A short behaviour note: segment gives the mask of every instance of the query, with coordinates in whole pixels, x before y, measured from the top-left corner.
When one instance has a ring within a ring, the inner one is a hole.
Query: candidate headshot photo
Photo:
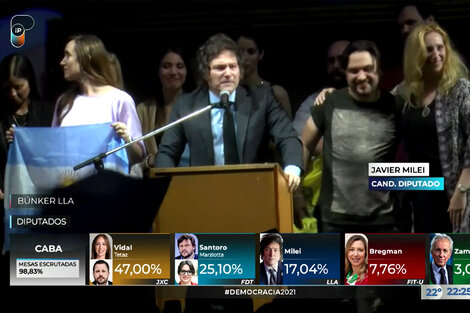
[[[345,234],[345,242],[346,240],[345,249],[345,285],[368,285],[368,240],[366,236],[362,234]]]
[[[103,260],[98,260],[93,263],[91,278],[92,276],[92,285],[98,285],[102,286],[105,285],[113,285],[112,281],[111,280],[111,272],[112,274],[111,268],[112,268],[107,261]]]
[[[453,240],[449,235],[440,233],[435,233],[431,241],[430,248],[430,253],[431,257],[430,262],[430,282],[433,284],[438,284],[442,285],[449,284],[453,284],[453,269],[452,262],[451,258],[453,249]]]
[[[194,234],[175,234],[175,259],[198,259],[197,248],[198,243],[197,238]]]
[[[93,259],[111,259],[112,257],[112,237],[107,234],[90,234],[90,239],[93,238],[93,240],[90,245],[90,258]]]
[[[197,260],[184,260],[180,261],[176,261],[175,268],[176,268],[175,283],[176,285],[193,286],[198,285],[197,280],[198,282],[197,273]]]
[[[260,246],[260,255],[261,261],[259,265],[259,285],[283,285],[283,264],[282,260],[283,238],[279,234],[271,233],[267,234],[261,235]]]

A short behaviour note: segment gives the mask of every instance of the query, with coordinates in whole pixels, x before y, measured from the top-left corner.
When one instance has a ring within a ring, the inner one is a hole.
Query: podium
[[[147,174],[148,178],[171,177],[170,184],[153,223],[153,231],[161,233],[179,233],[183,232],[194,233],[256,233],[274,231],[290,234],[293,230],[293,206],[292,195],[287,186],[287,180],[278,164],[244,164],[240,165],[211,166],[150,169]]]

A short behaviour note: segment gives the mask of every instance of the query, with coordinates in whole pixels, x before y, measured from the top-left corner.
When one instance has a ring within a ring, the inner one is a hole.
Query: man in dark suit
[[[239,86],[240,78],[243,74],[243,57],[236,43],[230,38],[223,34],[218,34],[211,37],[199,48],[197,57],[199,69],[203,79],[203,85],[192,93],[181,95],[176,102],[172,111],[170,120],[174,121],[210,104],[217,104],[221,102],[220,96],[222,91],[228,94],[229,105],[224,108],[215,108],[181,124],[166,130],[159,148],[155,161],[155,167],[173,167],[177,165],[186,144],[190,145],[190,166],[237,164],[242,163],[263,163],[268,161],[269,151],[269,139],[272,138],[281,155],[284,169],[288,179],[289,189],[294,190],[299,184],[302,165],[302,145],[287,114],[275,98],[270,87],[259,87],[251,88]],[[231,132],[233,137],[227,137]]]
[[[436,234],[433,238],[431,242],[431,249],[432,261],[430,265],[430,279],[432,284],[453,284],[453,266],[446,264],[452,254],[453,245],[453,241],[451,237],[445,234]]]
[[[189,234],[183,234],[178,238],[177,243],[178,247],[179,255],[176,256],[175,259],[198,259],[198,255],[196,252],[196,240],[194,236]]]
[[[277,234],[267,234],[262,237],[260,244],[260,255],[263,261],[259,266],[259,285],[283,285],[283,271],[282,252],[283,240],[281,236]]]
[[[94,263],[93,267],[93,271],[94,281],[91,283],[94,285],[113,285],[112,281],[108,280],[110,271],[109,265],[106,261],[102,260],[99,260]]]

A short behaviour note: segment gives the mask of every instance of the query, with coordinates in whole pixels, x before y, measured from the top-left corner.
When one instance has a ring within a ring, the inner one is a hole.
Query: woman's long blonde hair
[[[441,76],[438,86],[438,91],[442,94],[447,94],[451,88],[455,85],[458,79],[468,76],[468,70],[459,54],[454,48],[446,31],[435,22],[431,22],[416,26],[409,35],[405,44],[404,57],[404,85],[402,91],[403,96],[408,103],[412,103],[418,106],[424,94],[424,68],[427,58],[427,50],[425,42],[425,36],[430,33],[435,32],[442,36],[444,46],[446,53]]]

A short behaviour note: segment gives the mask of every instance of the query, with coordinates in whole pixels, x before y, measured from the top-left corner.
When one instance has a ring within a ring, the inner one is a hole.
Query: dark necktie
[[[230,107],[225,107],[224,113],[223,124],[223,132],[224,150],[225,164],[239,164],[238,150],[235,132],[235,127],[232,113]]]
[[[269,270],[270,274],[270,280],[269,285],[277,285],[277,281],[276,276],[274,269],[270,268]]]
[[[440,268],[439,273],[440,271],[440,284],[448,284],[446,277],[444,268]]]

